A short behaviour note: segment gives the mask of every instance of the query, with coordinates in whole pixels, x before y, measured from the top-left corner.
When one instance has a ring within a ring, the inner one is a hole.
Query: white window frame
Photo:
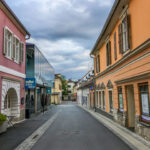
[[[13,51],[12,47],[13,33],[6,25],[4,28],[4,30],[8,30],[6,31],[9,32],[11,35],[11,39],[12,40],[8,39],[8,33],[7,35],[7,47],[4,48],[7,49],[7,54],[6,52],[5,57],[12,60],[12,51]],[[10,49],[8,49],[8,45],[9,43],[8,42],[10,42]],[[4,40],[6,38],[4,33]],[[4,44],[5,44],[5,43],[4,42]],[[8,51],[9,51],[10,52],[8,52]],[[8,54],[9,53],[9,56]]]
[[[14,34],[15,40],[15,55],[14,62],[15,62],[19,64],[20,56],[20,39],[15,35]],[[18,39],[18,46],[17,46],[16,42]],[[18,49],[18,54],[17,53],[17,47]],[[18,57],[17,59],[17,54],[18,56]]]

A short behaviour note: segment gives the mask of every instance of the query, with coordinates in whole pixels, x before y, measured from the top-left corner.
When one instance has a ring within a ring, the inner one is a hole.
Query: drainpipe
[[[94,102],[93,100],[94,104],[94,111],[96,111],[96,107],[95,103],[96,105],[95,98],[96,89],[95,86],[96,88],[95,78],[95,74],[94,72],[93,83],[93,92],[94,90],[93,96]],[[90,54],[90,57],[93,58],[93,62],[95,57],[95,56]],[[95,69],[95,68],[94,67],[94,69]]]

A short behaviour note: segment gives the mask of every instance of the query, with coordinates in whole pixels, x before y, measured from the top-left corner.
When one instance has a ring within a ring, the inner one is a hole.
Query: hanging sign
[[[25,89],[35,89],[36,85],[35,78],[26,78],[25,81]]]
[[[51,94],[51,88],[47,88],[46,91],[47,94]]]

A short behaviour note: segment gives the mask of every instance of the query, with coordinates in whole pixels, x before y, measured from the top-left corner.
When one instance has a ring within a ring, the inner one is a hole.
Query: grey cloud
[[[67,77],[80,78],[88,69],[86,71],[86,65],[91,64],[92,66],[92,61],[90,60],[89,53],[92,48],[105,21],[111,7],[114,1],[114,0],[69,0],[12,0],[6,0],[7,2],[26,27],[31,33],[33,40],[30,40],[36,43],[44,54],[54,67],[57,72],[64,73]],[[83,68],[80,66],[84,66],[83,71],[79,69]],[[66,71],[70,69],[72,71]],[[83,54],[83,56],[80,55]]]

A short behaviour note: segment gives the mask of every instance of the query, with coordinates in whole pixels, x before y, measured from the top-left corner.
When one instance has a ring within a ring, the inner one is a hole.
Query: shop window
[[[99,93],[99,104],[100,106],[98,107],[101,107],[101,90]]]
[[[103,104],[103,109],[105,109],[105,91],[102,91]]]
[[[119,111],[123,112],[123,98],[122,87],[118,87],[118,91],[119,105]]]
[[[150,110],[149,95],[148,88],[148,84],[146,83],[147,84],[139,85],[139,90],[141,105],[141,114],[142,120],[150,122]]]
[[[106,60],[107,62],[106,61],[107,66],[111,65],[111,42],[109,40],[106,45]]]
[[[113,102],[112,91],[109,91],[109,98],[110,108],[110,112],[113,112]]]
[[[98,108],[98,90],[96,93],[96,105]]]

